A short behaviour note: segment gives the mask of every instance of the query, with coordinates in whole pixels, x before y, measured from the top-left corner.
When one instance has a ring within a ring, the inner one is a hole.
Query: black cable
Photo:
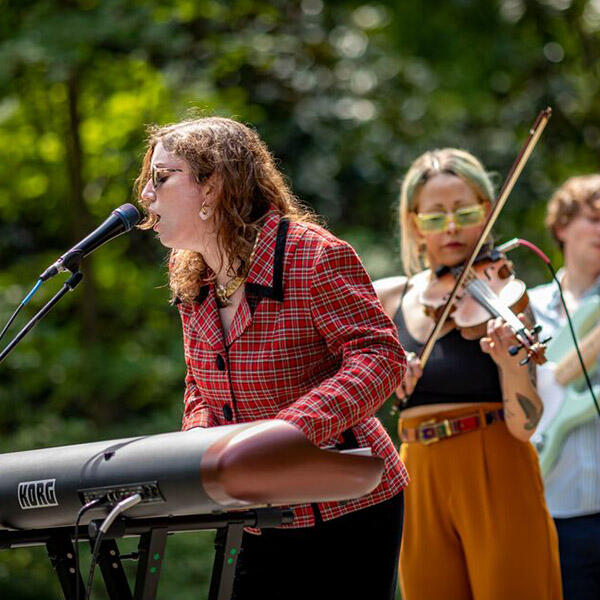
[[[10,318],[5,326],[0,333],[0,340],[2,339],[9,328],[22,308],[28,303],[31,298],[37,291],[43,282],[40,279],[19,305]]]
[[[78,545],[79,539],[79,526],[81,519],[86,512],[106,501],[106,496],[93,500],[84,505],[79,511],[75,522],[74,535],[75,571],[76,569],[76,594],[75,599],[79,600],[80,596],[79,592],[80,588],[78,579],[79,577],[79,550]]]
[[[597,412],[600,419],[600,408],[586,367],[582,356],[569,312],[566,305],[566,302],[563,295],[562,287],[558,279],[555,271],[550,262],[546,262],[554,280],[558,286],[559,294],[567,319],[577,355],[589,390]]]
[[[104,534],[99,532],[96,539],[93,549],[89,572],[88,573],[88,579],[86,583],[84,596],[85,600],[89,600],[91,593],[92,584],[99,551],[101,543],[104,537]]]
[[[72,291],[81,281],[84,275],[77,270],[64,284],[60,291],[53,296],[34,316],[13,339],[0,353],[0,363],[5,360],[22,340],[56,304],[67,292]],[[39,281],[22,303],[25,304],[31,296],[39,287],[43,282]]]
[[[22,308],[24,304],[20,304],[16,310],[14,312],[5,326],[0,334],[0,341],[4,335],[11,325]]]
[[[101,544],[109,528],[118,516],[130,508],[131,508],[143,500],[140,494],[135,494],[120,501],[111,511],[99,527],[93,549],[89,572],[85,590],[85,600],[89,600],[92,586],[95,569],[97,562]]]
[[[496,248],[502,252],[507,252],[521,246],[523,246],[534,252],[548,267],[554,280],[558,287],[560,299],[566,315],[578,359],[581,367],[597,413],[600,419],[600,408],[586,367],[582,357],[570,315],[563,294],[562,287],[549,258],[533,243],[520,238],[514,238]]]

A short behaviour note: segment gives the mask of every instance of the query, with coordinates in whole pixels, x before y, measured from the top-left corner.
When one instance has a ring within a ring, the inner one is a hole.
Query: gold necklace
[[[243,272],[232,279],[225,285],[215,282],[215,290],[218,308],[224,308],[232,304],[230,298],[244,282],[247,276],[255,254],[260,234],[260,231],[256,237],[251,253],[247,261]]]

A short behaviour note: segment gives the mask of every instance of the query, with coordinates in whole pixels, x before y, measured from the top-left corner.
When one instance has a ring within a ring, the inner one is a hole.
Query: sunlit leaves
[[[572,174],[597,170],[600,145],[599,64],[600,0],[433,0],[429,2],[290,0],[12,0],[0,0],[0,281],[0,322],[4,323],[40,272],[76,241],[76,230],[101,222],[114,207],[132,199],[132,185],[140,166],[145,124],[170,122],[195,114],[231,115],[254,124],[272,149],[297,194],[326,217],[333,230],[355,244],[373,277],[399,271],[395,215],[399,180],[412,160],[428,148],[452,145],[474,151],[501,182],[538,110],[550,103],[556,112],[497,225],[500,238],[514,237],[514,231],[552,250],[543,226],[544,203],[554,186]],[[150,233],[136,231],[100,249],[83,268],[93,286],[70,293],[0,367],[0,431],[5,450],[177,428],[181,408],[183,364],[178,316],[168,304],[164,251]],[[57,595],[31,550],[18,557],[0,556],[0,585],[3,597],[40,598]],[[180,554],[175,587],[164,597],[195,598],[200,593],[180,582],[206,585],[205,563]],[[43,287],[11,331],[15,331],[61,286],[63,275]],[[518,257],[531,284],[546,277],[537,264]],[[81,154],[73,159],[73,125],[76,120]],[[81,194],[81,207],[72,208],[76,192]],[[32,581],[30,586],[20,585],[20,574]]]

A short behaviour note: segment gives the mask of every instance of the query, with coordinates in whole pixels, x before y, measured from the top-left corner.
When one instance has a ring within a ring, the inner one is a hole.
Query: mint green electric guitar
[[[569,328],[566,324],[562,329],[557,332],[547,347],[546,354],[548,362],[538,368],[538,392],[544,403],[544,412],[537,429],[531,440],[539,452],[541,470],[544,477],[549,473],[558,458],[565,440],[570,431],[576,427],[594,418],[598,418],[592,397],[587,387],[575,349]],[[591,375],[597,368],[597,359],[600,352],[600,297],[594,296],[579,306],[572,319],[586,369]],[[600,395],[600,385],[593,385],[595,397]]]

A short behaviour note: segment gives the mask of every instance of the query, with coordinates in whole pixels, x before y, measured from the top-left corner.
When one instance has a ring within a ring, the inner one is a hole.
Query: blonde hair
[[[316,221],[316,217],[292,194],[267,147],[254,130],[232,119],[217,117],[207,117],[179,122],[164,127],[152,126],[148,129],[147,147],[136,183],[138,199],[146,214],[142,229],[153,228],[157,217],[148,212],[150,201],[142,197],[142,192],[150,176],[151,159],[156,146],[160,141],[167,151],[185,160],[190,167],[197,181],[202,182],[215,173],[221,184],[221,192],[216,204],[214,215],[219,246],[225,249],[228,270],[233,277],[242,271],[267,212],[271,210],[294,221]],[[206,282],[206,266],[202,254],[189,250],[172,250],[170,256],[170,285],[172,297],[187,301],[195,299],[201,285]],[[232,267],[238,260],[240,265],[236,273]]]
[[[596,174],[581,176],[571,177],[553,194],[547,206],[546,225],[562,250],[563,244],[557,236],[556,230],[558,226],[565,227],[577,216],[584,205],[594,208],[600,199],[600,175]]]
[[[417,194],[429,179],[438,174],[450,174],[459,177],[475,192],[480,201],[494,202],[494,189],[490,177],[478,159],[466,151],[454,148],[444,148],[426,152],[413,162],[405,176],[401,188],[399,206],[399,220],[401,235],[401,256],[404,269],[407,276],[411,276],[429,266],[426,257],[420,252],[415,227],[410,215],[417,212]]]

